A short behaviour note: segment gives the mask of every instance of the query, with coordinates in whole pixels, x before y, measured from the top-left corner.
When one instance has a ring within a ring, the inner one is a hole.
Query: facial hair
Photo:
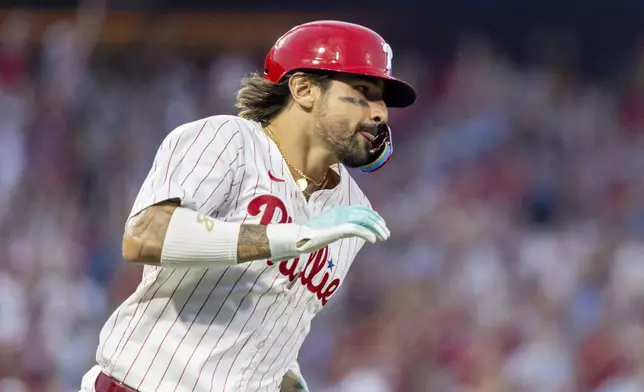
[[[363,140],[365,138],[359,132],[364,130],[373,134],[374,125],[363,123],[355,128],[351,127],[347,120],[340,121],[336,121],[329,122],[323,121],[318,124],[318,131],[327,146],[335,155],[338,161],[344,165],[351,168],[358,168],[370,163],[372,158],[370,153],[371,143]]]

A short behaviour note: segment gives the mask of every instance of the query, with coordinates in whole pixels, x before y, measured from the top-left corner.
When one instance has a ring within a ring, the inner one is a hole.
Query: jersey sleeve
[[[148,207],[167,200],[178,199],[182,207],[209,214],[221,208],[232,197],[231,192],[243,158],[242,137],[239,125],[232,117],[214,117],[183,125],[172,131],[160,145],[151,168],[142,186],[131,210],[130,217],[134,216]]]

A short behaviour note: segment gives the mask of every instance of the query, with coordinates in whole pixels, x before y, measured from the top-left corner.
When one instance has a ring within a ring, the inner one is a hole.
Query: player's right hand
[[[383,241],[389,239],[390,233],[383,218],[375,211],[367,207],[359,206],[351,206],[347,207],[337,207],[325,212],[318,216],[304,222],[287,224],[271,224],[266,228],[271,250],[271,260],[276,261],[285,260],[320,249],[342,238],[359,237],[370,243],[374,243],[378,240]]]

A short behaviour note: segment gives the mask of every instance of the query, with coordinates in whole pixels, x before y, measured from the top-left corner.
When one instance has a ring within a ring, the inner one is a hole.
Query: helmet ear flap
[[[372,159],[370,163],[359,168],[360,172],[373,172],[384,166],[390,159],[393,153],[392,133],[390,127],[386,124],[382,123],[379,128],[378,134],[373,143],[377,146],[372,150],[370,151]]]

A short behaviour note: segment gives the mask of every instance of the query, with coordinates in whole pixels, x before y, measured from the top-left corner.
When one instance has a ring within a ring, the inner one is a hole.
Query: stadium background
[[[376,175],[355,175],[394,233],[389,242],[364,248],[342,288],[316,320],[299,359],[312,391],[579,392],[644,392],[644,34],[644,4],[640,1],[602,2],[466,0],[326,1],[317,3],[293,1],[112,1],[106,11],[104,1],[0,1],[0,343],[0,391],[75,391],[84,372],[92,365],[99,330],[110,312],[135,289],[142,271],[120,260],[122,226],[160,140],[175,126],[198,117],[230,112],[239,78],[261,67],[264,53],[278,36],[296,23],[331,17],[365,24],[379,31],[394,48],[394,74],[418,86],[420,100],[413,108],[391,112],[397,152],[391,162]]]

